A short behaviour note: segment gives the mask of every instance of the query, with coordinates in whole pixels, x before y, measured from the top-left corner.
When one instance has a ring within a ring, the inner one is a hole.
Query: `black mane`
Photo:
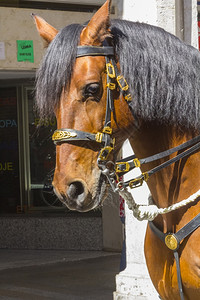
[[[59,101],[63,89],[70,81],[71,76],[74,63],[76,59],[76,50],[79,40],[80,36],[83,26],[79,24],[74,24],[67,26],[60,31],[53,40],[48,47],[42,62],[37,72],[36,77],[36,89],[35,91],[37,108],[40,115],[43,118],[53,115],[54,109]]]
[[[179,39],[160,28],[142,23],[137,23],[121,20],[112,20],[111,29],[116,55],[119,61],[122,73],[129,84],[133,99],[132,104],[135,114],[139,117],[147,121],[158,120],[159,123],[174,124],[190,128],[200,129],[200,52],[194,48],[183,43]],[[52,42],[48,48],[45,56],[37,74],[36,95],[37,105],[42,117],[46,116],[52,113],[55,106],[59,101],[63,87],[65,87],[70,80],[70,78],[76,56],[76,48],[78,44],[82,25],[75,24],[63,28]]]

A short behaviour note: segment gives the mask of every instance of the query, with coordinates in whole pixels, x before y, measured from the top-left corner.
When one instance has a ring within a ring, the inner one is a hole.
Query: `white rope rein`
[[[200,190],[199,190],[188,198],[181,201],[170,206],[166,208],[159,208],[155,205],[147,205],[137,204],[134,199],[131,193],[126,189],[119,191],[120,196],[125,200],[129,209],[133,211],[133,213],[134,217],[138,219],[140,221],[145,220],[152,221],[160,214],[165,214],[175,210],[195,201],[200,195]],[[150,195],[151,199],[153,198]]]

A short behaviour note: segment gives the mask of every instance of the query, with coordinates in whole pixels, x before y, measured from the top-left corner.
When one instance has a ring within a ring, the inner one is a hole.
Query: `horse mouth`
[[[91,190],[89,190],[86,184],[81,180],[75,180],[71,182],[66,193],[59,193],[54,187],[54,191],[57,196],[64,205],[71,210],[76,211],[83,212],[87,212],[96,208],[100,207],[105,199],[107,194],[107,185],[105,176],[101,173],[96,181],[96,182]]]

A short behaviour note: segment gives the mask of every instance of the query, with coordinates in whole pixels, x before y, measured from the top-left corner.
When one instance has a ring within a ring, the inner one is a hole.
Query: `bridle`
[[[115,145],[115,140],[112,136],[111,119],[112,113],[114,113],[114,104],[113,91],[118,88],[137,122],[137,119],[131,106],[132,97],[129,89],[129,85],[123,75],[120,74],[114,59],[114,48],[111,46],[96,47],[98,46],[77,46],[77,53],[76,57],[93,56],[105,56],[106,61],[107,85],[106,83],[107,91],[106,114],[103,130],[94,134],[88,132],[71,129],[59,129],[54,132],[52,139],[56,145],[64,143],[71,143],[79,141],[83,141],[89,143],[94,142],[101,146],[101,149],[98,155],[97,163],[102,172],[107,178],[114,192],[121,190],[127,187],[133,188],[141,186],[143,182],[148,180],[150,176],[154,174],[173,163],[193,153],[200,148],[200,135],[176,147],[143,159],[139,159],[134,155],[128,157],[119,161],[115,162],[109,160],[109,156],[113,152]],[[125,182],[118,180],[121,176],[137,167],[139,167],[144,164],[164,158],[176,152],[184,150],[187,149],[174,157],[135,178]]]
[[[114,59],[114,48],[110,46],[97,47],[91,46],[78,46],[77,51],[77,57],[90,56],[105,56],[106,62],[107,84],[107,96],[106,113],[104,125],[102,132],[92,133],[71,129],[59,129],[54,132],[52,139],[56,145],[63,143],[70,143],[76,141],[94,142],[98,144],[102,147],[97,158],[97,163],[102,172],[107,178],[114,192],[119,192],[126,189],[126,187],[134,188],[142,185],[144,181],[148,180],[150,176],[181,159],[192,154],[200,148],[200,135],[178,146],[165,151],[143,159],[139,159],[134,155],[128,157],[116,162],[110,161],[108,159],[115,146],[115,141],[112,137],[111,118],[114,108],[113,91],[117,88],[119,89],[134,116],[134,113],[130,104],[132,99],[128,84],[124,77],[119,72]],[[178,250],[181,241],[199,227],[200,223],[200,214],[194,218],[180,230],[174,234],[169,233],[165,234],[158,229],[152,222],[148,222],[151,229],[158,238],[163,241],[168,248],[173,251],[176,263],[178,283],[181,300],[184,300],[184,296],[181,277]],[[144,164],[164,158],[178,151],[182,151],[174,157],[135,178],[125,182],[119,180],[120,177],[131,170]],[[110,165],[114,166],[111,169]]]
[[[131,95],[129,91],[129,87],[124,77],[119,74],[116,64],[114,60],[114,48],[110,46],[97,47],[95,46],[77,46],[77,57],[90,56],[104,56],[106,60],[107,85],[106,83],[107,90],[106,113],[105,117],[104,126],[102,132],[92,133],[77,130],[73,129],[59,129],[54,132],[52,139],[56,145],[66,142],[69,143],[79,141],[94,142],[98,144],[102,147],[98,155],[97,163],[102,172],[107,178],[113,190],[117,191],[116,177],[118,177],[114,169],[109,167],[114,166],[114,162],[107,161],[109,157],[114,148],[115,144],[115,140],[112,136],[111,119],[112,114],[114,111],[114,106],[113,91],[118,87],[123,95],[125,100],[128,104],[130,109],[132,110],[130,103],[132,99]]]

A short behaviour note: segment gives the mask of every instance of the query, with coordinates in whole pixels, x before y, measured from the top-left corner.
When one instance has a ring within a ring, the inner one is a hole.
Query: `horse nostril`
[[[67,196],[72,200],[76,200],[80,201],[80,202],[84,200],[84,196],[85,192],[84,185],[79,181],[74,181],[76,182],[72,182],[69,186],[68,190],[67,191]]]

